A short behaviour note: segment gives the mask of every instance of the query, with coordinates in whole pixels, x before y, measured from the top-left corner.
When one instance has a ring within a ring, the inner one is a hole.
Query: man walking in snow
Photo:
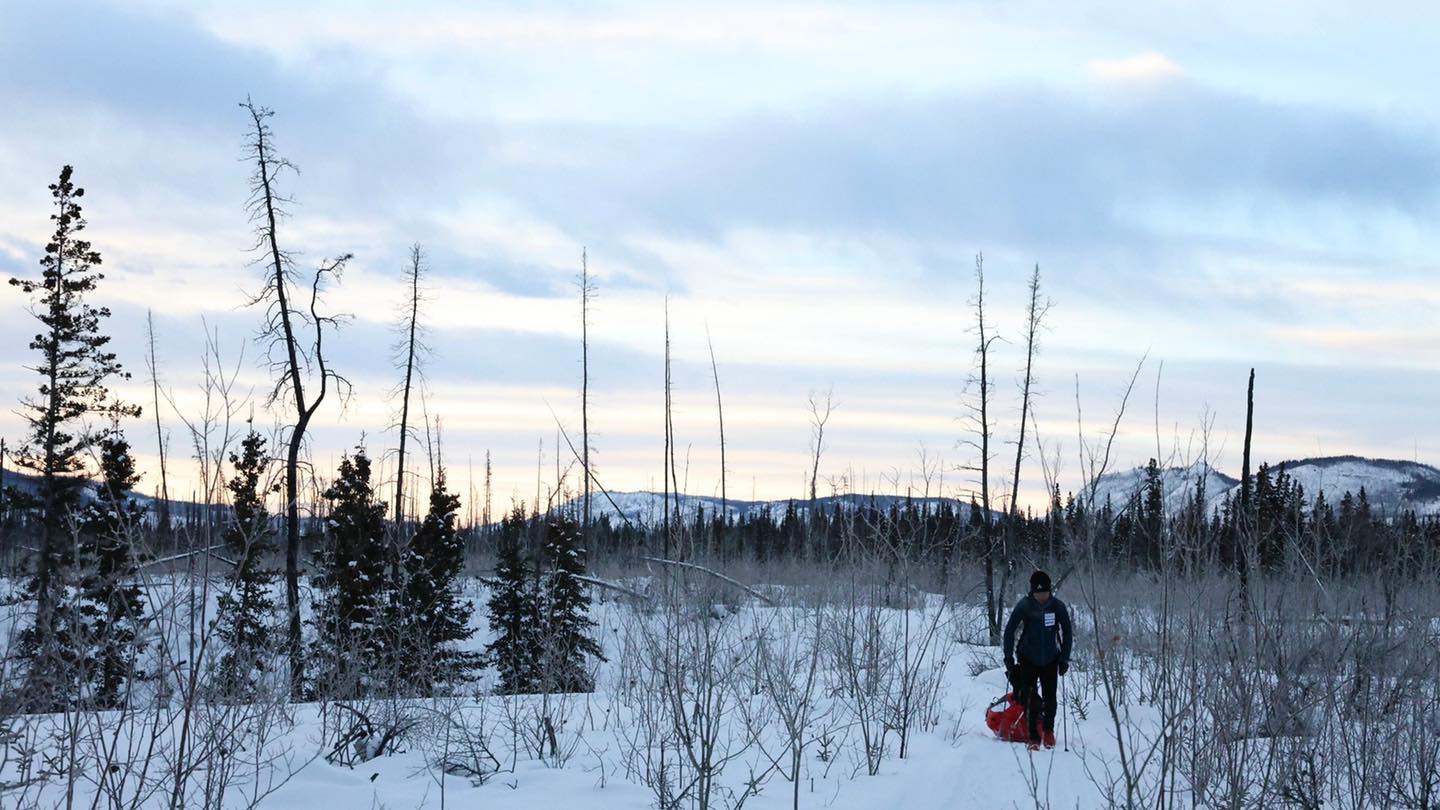
[[[1021,703],[1025,706],[1029,727],[1029,750],[1038,750],[1042,741],[1047,749],[1055,746],[1054,726],[1057,710],[1057,677],[1067,674],[1072,644],[1071,622],[1068,610],[1062,601],[1051,594],[1052,583],[1047,572],[1036,570],[1030,578],[1030,593],[1019,601],[1013,610],[1004,630],[1004,659],[1008,676]],[[1041,709],[1036,700],[1037,681],[1043,701],[1043,738],[1041,734]],[[1016,630],[1021,632],[1017,645]]]

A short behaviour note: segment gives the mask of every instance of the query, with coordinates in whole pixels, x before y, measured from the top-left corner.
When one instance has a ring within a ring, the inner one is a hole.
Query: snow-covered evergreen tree
[[[278,491],[280,485],[269,480],[270,459],[266,452],[266,439],[252,428],[242,443],[240,452],[230,454],[232,474],[227,484],[232,500],[232,518],[222,536],[227,551],[235,563],[230,579],[230,590],[219,597],[219,634],[227,646],[221,661],[219,683],[225,692],[242,695],[253,692],[258,674],[266,671],[268,655],[274,648],[273,632],[275,607],[270,591],[278,572],[268,566],[276,551],[275,532],[265,503],[267,495]]]
[[[578,576],[585,574],[584,549],[580,542],[580,531],[575,521],[565,518],[548,523],[542,551],[546,572],[543,578],[541,601],[544,619],[543,624],[541,671],[546,691],[569,692],[593,692],[594,684],[586,662],[591,658],[605,660],[598,643],[589,635],[596,624],[589,616],[590,598]]]
[[[313,652],[316,693],[338,698],[355,698],[372,692],[367,676],[377,664],[392,660],[385,642],[386,592],[384,534],[385,504],[376,500],[371,481],[371,463],[363,447],[357,447],[355,454],[342,459],[335,482],[322,494],[332,504],[324,539],[316,558],[314,623],[317,631]]]
[[[9,283],[34,298],[31,312],[41,327],[28,346],[40,354],[39,362],[29,368],[41,377],[36,396],[23,398],[20,415],[27,423],[28,437],[12,454],[19,467],[35,472],[39,480],[35,504],[43,531],[28,590],[36,601],[35,622],[21,633],[18,655],[27,663],[26,709],[54,710],[74,701],[79,695],[79,671],[86,659],[84,632],[75,609],[74,551],[82,491],[86,483],[86,453],[105,435],[85,428],[86,417],[104,413],[114,417],[138,415],[138,408],[121,404],[112,397],[106,384],[113,378],[128,378],[100,329],[110,310],[91,305],[87,299],[102,278],[100,254],[80,235],[87,225],[79,201],[85,191],[73,183],[73,168],[65,165],[50,190],[54,199],[54,233],[46,245],[39,278],[11,278]]]
[[[117,425],[100,443],[101,480],[94,488],[96,497],[83,511],[79,567],[81,571],[79,612],[84,642],[89,649],[84,667],[94,703],[105,708],[123,705],[128,683],[144,676],[135,663],[143,646],[139,638],[147,621],[142,591],[136,579],[138,556],[135,541],[141,530],[145,510],[132,497],[132,489],[139,479],[129,445]]]
[[[397,643],[399,681],[408,690],[429,695],[439,683],[455,684],[470,679],[481,660],[478,654],[457,649],[457,644],[471,637],[474,631],[466,623],[474,605],[460,597],[458,580],[464,561],[464,542],[456,527],[460,496],[447,490],[444,467],[438,471],[430,495],[428,512],[404,554],[404,582],[400,592],[399,607],[401,635]]]
[[[494,577],[486,581],[492,592],[488,603],[490,628],[497,635],[484,651],[488,660],[496,666],[500,677],[498,691],[503,694],[531,693],[541,690],[540,674],[541,652],[540,646],[542,611],[533,568],[526,559],[527,520],[523,506],[518,506],[501,523],[497,544],[497,559]]]

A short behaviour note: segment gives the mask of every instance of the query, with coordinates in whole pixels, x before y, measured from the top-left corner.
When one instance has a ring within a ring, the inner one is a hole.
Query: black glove
[[[1058,665],[1057,669],[1058,675],[1063,676],[1067,674],[1069,667],[1068,662],[1061,661]]]

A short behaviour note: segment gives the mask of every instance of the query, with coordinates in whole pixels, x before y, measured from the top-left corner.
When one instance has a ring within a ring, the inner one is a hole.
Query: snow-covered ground
[[[709,757],[709,808],[897,810],[1152,807],[1161,793],[1172,807],[1280,807],[1288,794],[1316,808],[1434,807],[1412,799],[1440,782],[1440,753],[1428,732],[1440,711],[1439,653],[1423,642],[1436,627],[1433,598],[1378,604],[1370,584],[1252,581],[1249,615],[1237,615],[1233,586],[1220,576],[1183,581],[1083,571],[1062,588],[1076,624],[1076,658],[1063,690],[1058,749],[1034,752],[996,739],[984,724],[985,708],[1006,690],[978,605],[832,570],[823,582],[756,588],[759,597],[691,571],[669,580],[640,575],[609,583],[633,594],[602,590],[590,613],[606,660],[595,665],[593,694],[496,696],[494,669],[461,694],[428,699],[375,697],[345,704],[288,703],[283,685],[266,700],[229,704],[186,689],[191,660],[200,662],[201,681],[221,650],[199,646],[216,594],[200,595],[183,575],[154,579],[147,590],[154,616],[148,665],[168,675],[139,688],[132,713],[84,712],[61,716],[0,715],[0,808],[56,807],[479,808],[698,809],[700,760]],[[24,621],[28,607],[10,583],[0,581],[0,639]],[[489,642],[483,585],[466,580],[476,650]],[[363,714],[374,725],[347,745],[336,744]],[[389,727],[401,730],[381,754],[379,741]]]
[[[827,769],[813,750],[807,758],[799,806],[860,810],[894,807],[909,810],[1034,807],[1027,782],[1034,777],[1055,807],[1107,807],[1086,775],[1082,750],[1106,743],[1104,725],[1095,721],[1071,722],[1067,743],[1072,749],[1028,753],[1022,746],[998,741],[984,725],[983,712],[989,701],[1002,692],[1003,675],[994,670],[975,677],[954,677],[943,695],[944,724],[938,730],[920,733],[906,759],[887,759],[876,776],[852,773],[855,764],[842,761]],[[620,764],[590,753],[589,748],[616,750],[613,735],[602,730],[585,732],[580,751],[562,768],[537,760],[520,760],[513,772],[502,772],[478,788],[462,777],[443,777],[447,806],[524,809],[563,808],[570,810],[644,810],[655,807],[655,798],[647,788],[625,780]],[[351,770],[317,761],[303,769],[266,803],[272,807],[441,807],[441,776],[427,765],[422,751],[374,759]],[[791,785],[776,775],[744,807],[771,810],[791,807]],[[593,702],[592,710],[604,714],[608,703],[602,695]],[[749,762],[728,766],[748,777]]]
[[[873,687],[872,717],[859,714],[844,685],[845,659],[825,640],[813,697],[815,719],[804,732],[799,807],[924,810],[1026,807],[1047,806],[1086,808],[1107,806],[1088,774],[1114,758],[1116,747],[1102,712],[1087,709],[1085,721],[1074,716],[1075,694],[1060,726],[1061,748],[1035,753],[996,739],[983,723],[987,705],[1006,691],[996,649],[967,643],[976,637],[978,615],[973,607],[943,603],[932,595],[908,611],[887,608],[773,607],[753,602],[657,611],[628,602],[608,601],[595,605],[596,632],[608,660],[597,668],[597,691],[589,695],[505,697],[492,695],[493,670],[466,696],[430,701],[370,701],[359,707],[373,716],[406,716],[417,723],[394,752],[348,766],[325,761],[339,709],[313,704],[288,705],[265,720],[273,760],[262,780],[282,782],[260,805],[278,808],[463,807],[622,810],[658,807],[657,792],[647,785],[636,743],[673,734],[661,669],[645,642],[663,638],[677,643],[677,667],[693,679],[707,667],[691,653],[705,647],[697,633],[711,633],[717,654],[707,666],[724,672],[713,735],[717,753],[734,756],[717,775],[712,807],[785,808],[794,802],[782,729],[769,692],[758,688],[756,639],[762,639],[797,685],[816,625],[874,627],[871,665],[860,662],[855,675]],[[916,694],[907,749],[901,758],[897,729],[886,727],[905,672]],[[475,748],[464,741],[482,739],[490,753],[483,777],[444,773],[438,764]],[[65,779],[7,794],[24,800],[4,807],[47,807],[64,802]],[[152,596],[173,611],[184,612],[179,580],[152,585]],[[554,719],[560,751],[539,751],[537,725],[543,713]],[[670,736],[673,778],[680,785],[695,774]],[[865,723],[885,741],[872,773],[862,734]],[[254,785],[253,774],[232,785],[226,806],[243,806]],[[15,781],[19,750],[12,746],[0,767],[0,781]],[[482,607],[473,618],[476,649],[489,641]],[[86,773],[74,787],[89,807],[96,775]],[[26,717],[16,726],[34,731],[58,721]],[[171,797],[162,789],[140,806],[166,806]],[[702,691],[678,693],[688,715]],[[481,607],[487,594],[472,580],[468,595]],[[167,630],[177,633],[191,624],[174,614]],[[146,758],[136,754],[123,768],[136,769]],[[1071,688],[1087,675],[1078,669],[1070,675]],[[112,727],[102,717],[92,722],[96,730]]]
[[[833,763],[822,762],[816,749],[807,754],[799,806],[842,810],[991,808],[1034,807],[1027,782],[1037,779],[1041,793],[1056,807],[1098,808],[1107,806],[1086,776],[1083,749],[1095,756],[1108,743],[1103,723],[1070,721],[1066,752],[1063,748],[1031,754],[1023,746],[997,741],[983,723],[984,706],[1003,691],[1001,672],[993,670],[974,677],[957,673],[942,694],[943,722],[938,729],[918,734],[906,759],[887,758],[875,776],[854,772],[858,764],[843,757]],[[577,751],[563,766],[523,756],[479,787],[464,777],[442,775],[427,763],[427,752],[416,748],[346,768],[315,760],[304,767],[262,806],[279,808],[360,807],[422,808],[480,807],[493,809],[644,810],[657,806],[655,797],[648,788],[626,779],[619,755],[619,732],[600,728],[579,733]],[[746,800],[744,807],[769,810],[792,807],[791,784],[773,774],[758,794]],[[321,723],[308,708],[293,735],[296,747],[315,746]],[[723,781],[738,787],[755,767],[769,764],[754,756],[728,765]],[[616,709],[603,693],[582,702],[593,717],[602,717]],[[489,697],[492,721],[504,699]],[[716,800],[716,807],[734,806],[732,801]]]

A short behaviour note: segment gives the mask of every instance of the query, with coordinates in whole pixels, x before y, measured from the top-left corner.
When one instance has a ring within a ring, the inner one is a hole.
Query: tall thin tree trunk
[[[811,413],[812,442],[811,473],[809,483],[809,518],[806,525],[812,528],[816,526],[818,518],[817,508],[818,504],[818,470],[824,447],[823,443],[825,428],[834,408],[833,389],[826,390],[823,414],[812,390],[809,399],[809,405]]]
[[[476,515],[477,494],[474,481],[473,455],[467,455],[466,521],[466,531],[468,535],[472,535],[476,526]]]
[[[1009,586],[1010,576],[1014,568],[1014,561],[1011,555],[1013,544],[1018,541],[1016,534],[1022,520],[1022,514],[1018,504],[1018,491],[1029,417],[1033,382],[1033,363],[1037,349],[1039,329],[1050,304],[1040,302],[1040,271],[1037,263],[1028,284],[1029,298],[1027,313],[1026,342],[1026,360],[1022,385],[1022,405],[1009,504],[1005,525],[1005,546],[1004,550],[1005,566],[1001,579],[1000,594],[1005,594]]]
[[[1040,305],[1040,276],[1038,264],[1034,268],[1029,285],[1029,299],[1027,319],[1026,346],[1026,362],[1022,387],[1022,405],[1019,435],[1013,472],[1010,505],[1011,512],[1018,515],[1018,493],[1021,467],[1023,458],[1030,407],[1033,378],[1033,362],[1037,349],[1039,328],[1043,319],[1049,308],[1049,303]]]
[[[1248,614],[1249,602],[1250,549],[1254,525],[1252,519],[1252,494],[1251,459],[1253,428],[1254,389],[1255,371],[1252,367],[1249,376],[1247,391],[1246,428],[1243,448],[1242,469],[1241,506],[1236,525],[1236,559],[1239,576],[1241,611]]]
[[[672,549],[670,499],[673,466],[672,447],[673,439],[671,417],[671,385],[670,340],[668,308],[668,295],[665,302],[664,385],[664,426],[663,489],[663,556],[670,560]]]
[[[300,542],[298,476],[299,456],[309,419],[309,414],[295,333],[293,328],[282,254],[278,245],[276,216],[270,162],[265,158],[267,132],[260,114],[252,107],[258,143],[257,163],[262,186],[265,223],[263,227],[270,254],[273,290],[276,297],[287,360],[286,373],[289,377],[298,420],[289,437],[287,448],[285,478],[286,520],[286,569],[285,573],[289,655],[292,693],[298,695],[303,689],[304,669],[298,580]]]
[[[265,333],[283,346],[282,381],[272,395],[279,398],[287,387],[296,411],[296,422],[288,437],[285,470],[286,560],[285,579],[288,652],[292,695],[303,694],[304,666],[299,584],[299,561],[301,540],[299,498],[299,463],[307,428],[326,396],[330,372],[326,367],[323,351],[323,322],[335,320],[321,318],[317,311],[319,289],[324,273],[338,274],[350,255],[342,256],[317,270],[311,290],[310,319],[314,329],[314,342],[310,356],[318,370],[318,389],[313,399],[308,398],[304,386],[306,361],[302,361],[290,298],[286,268],[288,259],[278,245],[277,198],[274,188],[275,170],[288,164],[274,154],[266,121],[272,112],[247,100],[242,105],[251,115],[255,136],[251,148],[256,167],[253,183],[252,213],[257,221],[258,246],[267,254],[267,292],[255,300],[266,300],[273,294]]]
[[[726,484],[727,475],[726,458],[726,447],[723,414],[723,404],[717,366],[711,337],[707,325],[707,345],[709,349],[716,395],[719,430],[721,514],[722,521],[728,518],[728,504]]]
[[[152,385],[152,402],[157,440],[160,472],[160,494],[157,517],[159,538],[169,538],[171,533],[170,518],[170,500],[168,494],[168,480],[166,446],[160,414],[158,386],[158,372],[155,335],[152,311],[147,310],[148,367]]]
[[[7,533],[8,519],[5,500],[5,455],[7,451],[5,439],[0,436],[0,552],[8,551]]]
[[[683,515],[684,503],[683,499],[685,494],[682,490],[682,481],[678,474],[677,461],[678,449],[673,420],[673,372],[669,347],[667,322],[667,399],[669,403],[666,422],[669,435],[669,461],[671,488],[674,496],[671,529],[674,534],[674,551],[680,559],[685,556],[686,529]]]
[[[812,457],[812,469],[809,484],[809,504],[811,521],[815,520],[815,510],[817,505],[818,485],[818,471],[823,439],[823,423],[817,427],[817,438],[816,449]]]
[[[401,392],[401,415],[399,427],[394,514],[395,530],[392,535],[388,554],[390,558],[392,581],[400,582],[400,543],[404,532],[406,459],[409,422],[410,400],[416,368],[417,352],[418,312],[420,297],[420,281],[423,263],[423,251],[420,243],[415,243],[411,248],[408,272],[409,290],[409,303],[405,328],[406,336],[403,386]]]
[[[300,597],[298,584],[300,539],[298,490],[298,469],[301,441],[308,420],[298,420],[287,447],[285,478],[286,508],[286,559],[285,580],[287,619],[287,637],[292,697],[298,697],[303,693],[304,675],[303,641],[300,611]]]
[[[1252,487],[1251,470],[1251,456],[1253,429],[1253,419],[1254,387],[1255,372],[1252,367],[1249,374],[1247,393],[1246,427],[1243,447],[1241,505],[1242,513],[1248,516],[1251,504],[1251,491]]]
[[[487,528],[491,522],[492,518],[491,508],[492,504],[492,477],[491,454],[487,448],[485,462],[484,493],[484,504],[482,516],[482,521]]]
[[[988,407],[990,387],[988,375],[988,351],[992,338],[987,333],[984,308],[984,289],[983,254],[977,254],[976,267],[977,293],[975,307],[979,340],[977,350],[980,367],[979,417],[980,447],[981,454],[980,469],[982,544],[985,549],[985,579],[987,610],[987,621],[991,645],[1000,642],[1000,612],[995,585],[995,552],[993,524],[991,519],[990,496],[988,480],[989,462],[990,425],[988,415]]]
[[[591,521],[591,509],[592,493],[590,455],[590,438],[588,426],[588,306],[592,291],[588,274],[588,262],[587,251],[582,248],[581,298],[582,302],[582,464],[584,475],[583,500],[583,515],[582,530],[588,533]]]

